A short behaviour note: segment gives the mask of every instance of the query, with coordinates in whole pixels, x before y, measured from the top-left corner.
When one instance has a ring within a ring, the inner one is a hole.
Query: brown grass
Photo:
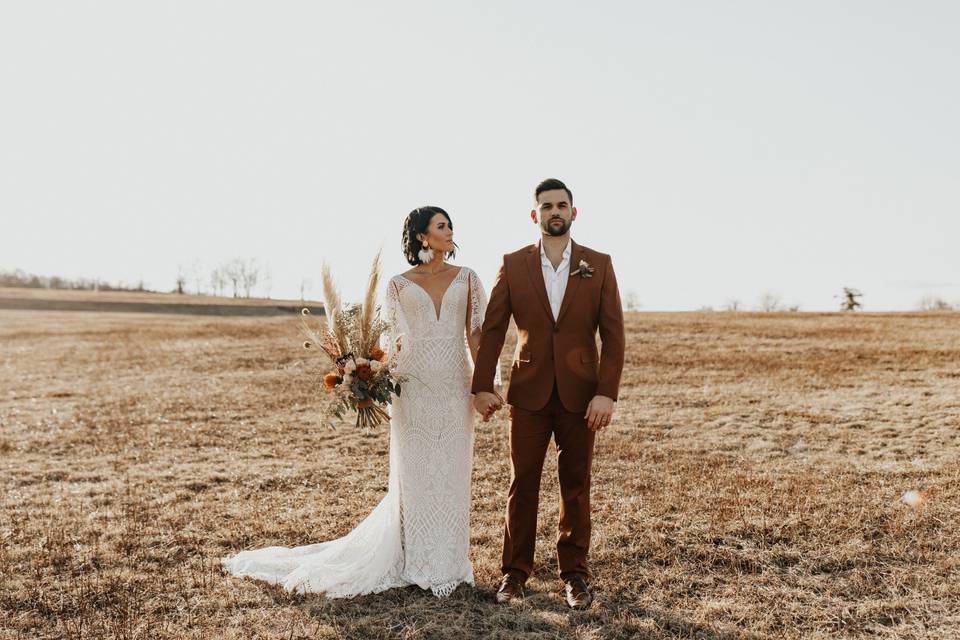
[[[414,588],[344,601],[288,594],[275,587],[223,575],[217,559],[239,549],[274,544],[304,544],[343,535],[376,504],[386,487],[386,436],[322,428],[316,410],[316,377],[302,351],[295,318],[231,319],[111,314],[0,311],[0,638],[812,638],[829,637],[952,638],[960,634],[960,464],[960,317],[956,314],[634,314],[629,317],[630,350],[616,423],[599,440],[595,473],[593,562],[598,602],[586,613],[570,613],[561,602],[552,546],[557,516],[555,461],[548,460],[541,508],[540,567],[531,580],[532,594],[519,608],[493,605],[508,468],[504,418],[478,428],[473,509],[473,558],[478,584],[441,601]],[[898,501],[904,490],[925,491],[926,503],[914,510]]]

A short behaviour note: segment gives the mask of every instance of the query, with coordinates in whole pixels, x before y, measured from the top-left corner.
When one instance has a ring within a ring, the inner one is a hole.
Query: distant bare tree
[[[202,282],[203,282],[202,269],[202,265],[199,260],[194,260],[190,267],[189,272],[194,284],[196,295],[202,295],[203,291]]]
[[[858,299],[864,295],[859,290],[848,287],[843,287],[842,298],[840,308],[841,311],[854,311],[863,306]]]
[[[759,310],[766,312],[774,312],[782,309],[780,295],[772,291],[767,291],[760,295],[759,304]]]
[[[245,298],[250,298],[252,291],[261,280],[261,272],[260,268],[257,264],[256,260],[251,258],[246,260],[242,259],[238,260],[239,266],[239,272],[240,282],[243,289]]]
[[[312,280],[308,278],[304,277],[301,281],[300,286],[300,298],[301,302],[305,301],[305,295],[307,291],[309,291],[312,286]]]
[[[221,296],[227,283],[226,276],[222,267],[217,267],[212,270],[209,277],[210,284],[215,296]]]
[[[623,298],[623,305],[625,310],[630,312],[637,311],[641,308],[641,305],[638,293],[634,290],[627,290]]]
[[[176,293],[177,293],[182,295],[187,282],[187,275],[185,270],[182,265],[178,265],[177,271],[176,282]]]
[[[724,311],[729,311],[734,312],[739,311],[742,307],[742,302],[737,299],[729,299],[722,307]]]
[[[272,275],[269,266],[265,265],[262,269],[261,290],[263,294],[263,297],[269,299],[271,294],[272,286]]]
[[[925,311],[940,311],[951,310],[954,308],[941,297],[934,295],[926,295],[918,303],[918,309]]]
[[[233,297],[238,299],[242,280],[243,262],[239,259],[233,259],[222,267],[224,275],[228,283],[232,285]]]

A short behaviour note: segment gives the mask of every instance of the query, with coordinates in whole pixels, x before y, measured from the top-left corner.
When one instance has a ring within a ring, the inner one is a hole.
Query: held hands
[[[483,421],[486,422],[503,406],[503,400],[500,394],[482,391],[475,395],[474,400],[474,407],[483,417]]]
[[[611,398],[598,395],[593,398],[588,406],[585,418],[589,429],[596,432],[608,426],[612,418],[614,407],[614,402]],[[487,392],[478,392],[474,398],[474,407],[483,417],[483,421],[487,422],[503,405],[503,399],[499,394]]]
[[[614,407],[614,401],[610,398],[605,396],[597,395],[589,403],[585,417],[588,428],[592,431],[597,432],[608,426],[612,418]]]

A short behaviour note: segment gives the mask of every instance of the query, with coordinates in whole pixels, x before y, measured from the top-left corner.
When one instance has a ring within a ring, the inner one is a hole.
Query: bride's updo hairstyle
[[[401,246],[404,256],[410,265],[415,266],[422,264],[418,254],[423,248],[422,242],[416,238],[418,234],[427,234],[430,222],[435,215],[442,214],[447,220],[450,230],[454,227],[448,213],[439,207],[431,206],[424,206],[413,210],[405,218]],[[444,255],[448,259],[455,257],[457,251],[453,250]]]

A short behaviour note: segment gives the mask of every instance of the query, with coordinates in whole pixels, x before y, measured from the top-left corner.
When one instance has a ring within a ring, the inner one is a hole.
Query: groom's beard
[[[548,234],[552,236],[562,236],[566,234],[570,228],[572,221],[567,221],[560,218],[553,218],[542,224],[542,229]],[[560,222],[561,224],[557,225],[553,224],[555,220]]]

